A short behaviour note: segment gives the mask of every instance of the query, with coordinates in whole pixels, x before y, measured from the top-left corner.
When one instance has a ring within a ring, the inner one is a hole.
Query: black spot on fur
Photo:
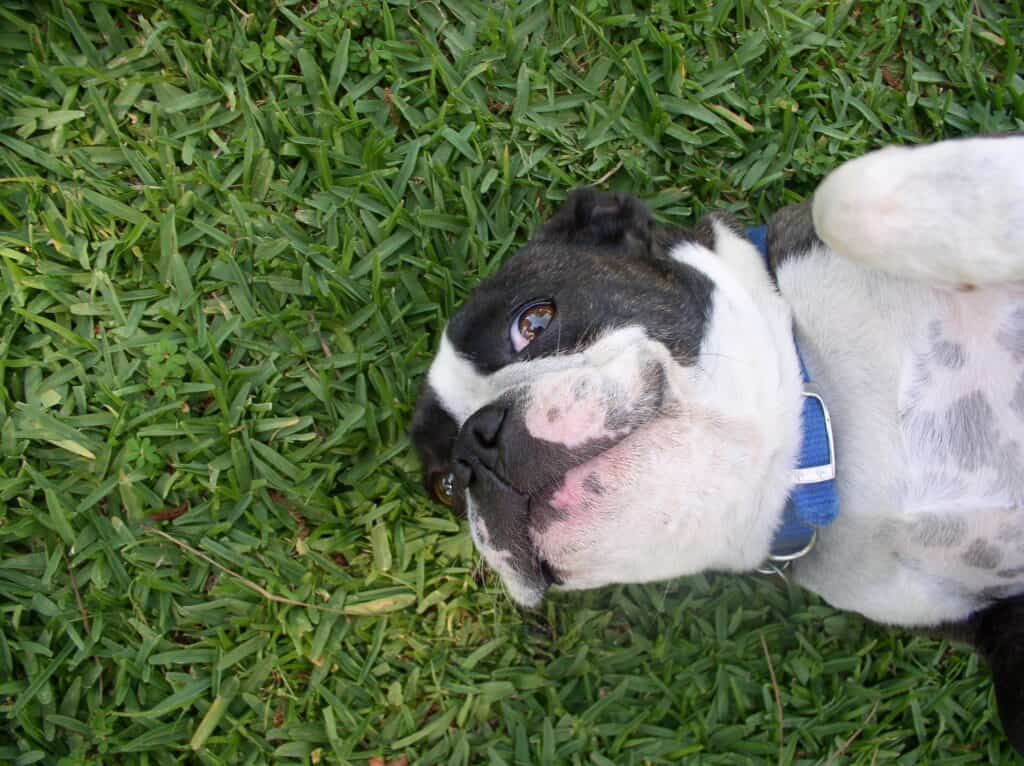
[[[1001,560],[1003,555],[1000,548],[987,542],[981,538],[975,538],[962,556],[963,562],[971,567],[990,570],[996,568]]]
[[[802,203],[788,206],[777,212],[770,220],[767,237],[767,245],[770,266],[773,273],[787,260],[800,257],[808,253],[813,246],[823,244],[815,231],[812,216],[812,204],[810,200]]]
[[[1011,542],[1019,540],[1024,540],[1024,526],[1012,524],[1008,522],[1001,523],[997,530],[997,535],[999,540],[1007,542]]]
[[[1024,374],[1018,380],[1015,388],[1013,397],[1010,403],[1011,408],[1019,417],[1024,418]]]
[[[933,347],[933,354],[936,360],[940,365],[952,369],[961,369],[964,365],[966,360],[966,356],[962,346],[958,344],[947,341],[942,341]]]
[[[552,407],[546,412],[547,422],[552,423],[559,419],[561,415],[560,409],[557,407]]]
[[[960,543],[966,535],[967,527],[965,520],[953,516],[945,517],[930,513],[924,513],[915,521],[911,529],[912,538],[919,544],[925,547],[951,547]]]
[[[1015,579],[1024,577],[1024,566],[1017,567],[1008,569],[1004,569],[997,572],[998,576],[1005,579]]]
[[[959,369],[963,367],[966,361],[966,355],[962,345],[944,339],[942,335],[942,325],[940,321],[936,320],[929,325],[929,333],[932,343],[931,356],[939,365],[951,369]]]
[[[600,479],[596,473],[591,473],[583,480],[583,488],[591,494],[598,496],[605,494],[606,490]]]
[[[951,436],[950,445],[951,451],[965,470],[974,471],[992,463],[996,440],[996,428],[992,408],[981,391],[975,391],[956,400],[946,412],[946,425]]]
[[[1004,348],[1012,353],[1015,361],[1020,362],[1024,361],[1024,306],[1014,310],[1003,324],[997,336],[997,340]]]
[[[577,403],[578,402],[582,401],[590,395],[592,384],[591,380],[586,377],[581,377],[573,382],[571,389],[571,393]]]

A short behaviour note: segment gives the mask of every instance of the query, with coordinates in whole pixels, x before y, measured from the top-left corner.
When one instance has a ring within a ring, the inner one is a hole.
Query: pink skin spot
[[[566,513],[570,513],[574,510],[583,506],[586,500],[588,493],[584,487],[585,476],[589,475],[589,471],[583,472],[582,466],[570,470],[566,475],[562,483],[552,496],[550,504],[553,508]]]
[[[592,530],[595,514],[600,514],[600,506],[606,501],[605,494],[615,487],[616,477],[620,475],[623,467],[621,457],[616,457],[616,448],[612,448],[587,462],[568,471],[548,502],[551,508],[560,512],[560,517],[551,521],[541,533],[535,532],[534,541],[544,550],[550,552],[570,549],[583,540],[588,532]]]

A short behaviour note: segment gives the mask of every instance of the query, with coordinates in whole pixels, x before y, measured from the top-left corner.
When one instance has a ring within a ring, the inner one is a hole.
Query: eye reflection
[[[512,344],[515,351],[519,352],[538,337],[549,325],[555,316],[556,310],[553,302],[545,300],[532,303],[521,310],[513,322],[509,331]]]
[[[454,499],[454,475],[450,473],[438,475],[433,482],[433,493],[436,500],[446,506],[452,507]]]

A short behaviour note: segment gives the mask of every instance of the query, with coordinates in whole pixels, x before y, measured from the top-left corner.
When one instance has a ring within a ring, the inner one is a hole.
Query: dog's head
[[[784,305],[778,297],[754,247],[723,217],[706,218],[692,231],[656,226],[645,206],[633,198],[583,189],[573,192],[561,210],[498,272],[482,282],[449,322],[416,409],[411,436],[422,462],[428,491],[467,514],[476,545],[519,604],[535,605],[551,583],[567,589],[669,578],[710,568],[750,569],[764,560],[783,500],[799,434],[799,379]]]

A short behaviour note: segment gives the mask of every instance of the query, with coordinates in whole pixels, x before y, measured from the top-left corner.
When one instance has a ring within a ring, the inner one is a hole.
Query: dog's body
[[[916,627],[960,623],[992,662],[1004,725],[1018,749],[1024,747],[1024,235],[1024,137],[950,142],[922,149],[888,149],[846,165],[827,179],[809,204],[780,212],[769,227],[770,270],[740,231],[723,219],[707,219],[693,232],[655,227],[637,201],[586,191],[574,194],[563,210],[452,319],[417,412],[413,434],[430,482],[452,470],[456,502],[468,512],[475,542],[517,601],[533,605],[551,582],[568,589],[670,578],[707,569],[751,571],[767,558],[791,490],[801,439],[803,384],[794,340],[833,417],[841,514],[793,568],[796,581],[836,605],[884,623]]]
[[[781,263],[776,272],[780,290],[793,310],[798,341],[814,382],[826,393],[836,434],[842,512],[807,556],[794,564],[796,580],[838,607],[858,611],[878,622],[916,627],[963,619],[994,601],[1024,592],[1024,385],[1024,285],[983,287],[963,293],[896,278],[836,256],[829,248],[817,243],[806,254]]]

